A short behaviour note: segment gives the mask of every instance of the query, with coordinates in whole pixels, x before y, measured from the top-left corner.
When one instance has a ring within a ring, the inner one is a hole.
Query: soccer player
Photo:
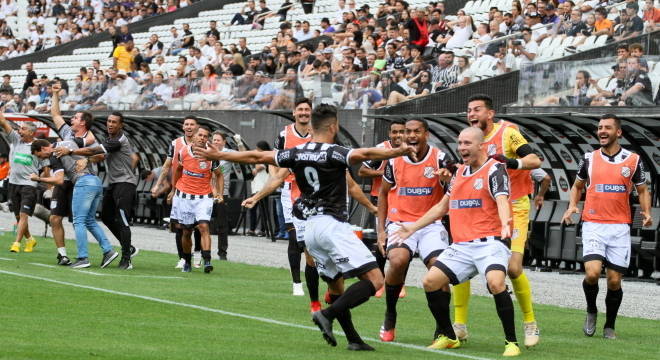
[[[23,252],[32,252],[37,242],[30,234],[28,226],[28,217],[33,215],[37,200],[37,183],[30,179],[30,175],[39,171],[43,166],[40,160],[31,153],[31,146],[37,126],[32,122],[23,122],[18,130],[14,130],[4,117],[2,108],[0,112],[0,125],[7,135],[7,139],[10,146],[10,152],[9,159],[10,163],[9,186],[9,205],[17,220],[16,237],[10,248],[11,252],[20,252],[20,242],[24,236],[27,240],[23,248]]]
[[[298,197],[300,192],[296,183],[294,175],[289,173],[288,169],[282,169],[269,172],[274,175],[278,170],[287,175],[284,185],[281,192],[281,202],[285,219],[285,225],[287,229],[289,243],[287,252],[293,283],[292,290],[293,296],[303,296],[304,294],[300,277],[300,267],[301,255],[305,249],[298,246],[298,240],[296,234],[296,224],[298,221],[292,216],[292,205]],[[299,98],[295,100],[293,113],[294,123],[286,126],[275,140],[274,148],[278,150],[284,150],[290,148],[309,142],[311,139],[311,128],[310,123],[312,108],[311,100],[304,98]],[[312,302],[318,302],[318,272],[310,258],[306,258],[305,276],[310,298]]]
[[[136,169],[139,159],[123,130],[124,124],[123,115],[119,112],[113,112],[108,117],[106,123],[108,135],[100,146],[72,149],[63,146],[58,148],[54,151],[58,156],[71,154],[85,156],[93,156],[101,154],[106,155],[106,169],[108,174],[109,186],[103,197],[102,210],[102,221],[119,241],[122,248],[122,255],[119,266],[120,269],[128,270],[132,269],[131,257],[136,255],[138,250],[131,245],[131,229],[128,221],[130,218],[136,193],[137,181]]]
[[[361,165],[358,171],[358,176],[365,178],[371,178],[372,182],[370,196],[371,194],[371,202],[376,205],[377,205],[380,189],[385,168],[386,162],[382,161],[367,161]],[[400,120],[395,120],[390,122],[388,135],[389,139],[384,141],[376,146],[377,147],[391,148],[398,147],[403,140],[405,132],[405,123]],[[380,251],[376,251],[376,258],[381,271],[385,276],[385,268],[386,258]],[[385,289],[381,288],[376,292],[376,297],[381,297]],[[402,286],[402,292],[405,291]]]
[[[71,119],[71,126],[67,124],[61,114],[59,106],[60,100],[59,95],[61,88],[61,83],[53,83],[52,88],[51,116],[59,135],[61,139],[76,141],[79,147],[96,145],[96,141],[90,129],[94,120],[93,114],[87,112],[76,112]],[[71,202],[73,194],[73,184],[65,174],[63,184],[54,186],[51,201],[51,214],[49,220],[52,230],[54,241],[56,245],[58,254],[57,256],[58,264],[63,266],[70,265],[71,261],[67,255],[65,244],[65,234],[62,222],[63,217],[67,217],[72,215],[71,208]],[[96,159],[90,159],[90,161],[102,160],[102,156]]]
[[[176,154],[179,165],[174,173],[172,190],[168,196],[168,201],[172,201],[172,208],[171,217],[177,220],[178,226],[182,228],[182,244],[185,263],[181,272],[191,272],[192,246],[191,236],[193,226],[200,231],[201,237],[202,256],[204,263],[204,273],[210,273],[213,269],[211,262],[211,240],[209,227],[214,201],[222,201],[223,186],[222,175],[219,162],[206,161],[193,155],[192,144],[199,148],[206,148],[211,132],[207,127],[199,126],[193,138],[193,143],[184,147]],[[213,175],[217,180],[213,182]],[[211,188],[213,183],[216,188]]]
[[[407,157],[400,157],[387,161],[378,200],[378,248],[385,255],[384,249],[387,236],[397,231],[400,224],[412,223],[421,217],[432,207],[441,200],[444,194],[443,182],[451,179],[451,172],[446,168],[454,165],[448,159],[445,153],[428,144],[429,129],[426,120],[410,119],[405,124],[405,141],[407,145],[414,148],[418,161],[414,161]],[[404,284],[409,264],[415,254],[419,255],[425,265],[429,268],[435,263],[436,258],[449,244],[448,234],[439,219],[403,242],[396,244],[388,243],[386,252],[390,265],[385,275],[386,313],[379,335],[381,341],[388,342],[395,341],[397,316],[396,305],[402,288]],[[448,285],[445,291],[450,291]]]
[[[294,206],[296,217],[306,218],[305,243],[309,252],[314,258],[323,279],[328,282],[332,304],[328,308],[312,313],[313,321],[319,326],[326,341],[334,347],[337,343],[332,332],[333,319],[338,320],[347,336],[349,350],[374,350],[371,346],[364,343],[353,326],[349,310],[367,301],[383,283],[382,275],[372,254],[350,228],[346,200],[347,187],[345,171],[349,166],[368,160],[382,160],[413,153],[414,149],[404,144],[397,149],[371,148],[350,149],[334,144],[339,128],[335,107],[323,104],[316,107],[312,115],[313,142],[285,150],[265,151],[253,151],[230,153],[220,152],[215,149],[195,148],[195,154],[214,160],[225,160],[246,163],[264,163],[292,169],[301,191],[301,196]],[[357,276],[360,280],[344,290],[343,279]]]
[[[607,339],[616,339],[615,322],[623,294],[621,287],[621,281],[629,266],[631,247],[630,233],[631,211],[628,197],[634,186],[637,191],[643,219],[643,227],[652,225],[650,193],[647,186],[644,169],[639,155],[621,147],[618,140],[622,135],[621,121],[615,114],[605,114],[599,121],[597,134],[601,148],[586,154],[580,163],[575,183],[572,185],[569,207],[561,220],[567,224],[572,224],[571,215],[579,212],[577,205],[586,186],[586,195],[582,217],[582,236],[585,277],[582,284],[587,304],[587,313],[583,328],[585,335],[593,336],[596,330],[597,311],[596,300],[599,289],[598,282],[603,265],[607,267],[606,321],[604,325],[603,336]]]
[[[88,251],[87,230],[91,233],[98,242],[103,252],[101,268],[105,268],[118,257],[118,253],[114,251],[104,232],[98,224],[95,218],[97,208],[102,196],[103,188],[101,180],[94,173],[93,167],[86,157],[70,153],[79,148],[74,141],[66,140],[58,143],[54,146],[46,140],[40,139],[33,142],[31,146],[32,153],[41,159],[50,159],[51,173],[49,177],[40,177],[35,173],[31,174],[31,178],[37,182],[43,182],[55,185],[61,185],[66,175],[74,185],[72,200],[73,225],[76,232],[77,260],[70,266],[75,269],[91,267],[88,257]],[[68,148],[67,155],[55,156],[55,150],[61,148]]]
[[[444,198],[413,224],[404,224],[389,240],[400,244],[425,227],[448,213],[450,221],[450,229],[453,243],[439,255],[437,260],[424,277],[423,284],[429,307],[436,321],[435,341],[428,348],[439,349],[448,349],[461,347],[461,343],[451,323],[449,308],[451,293],[445,290],[448,284],[457,285],[470,279],[478,273],[486,278],[488,290],[493,294],[498,315],[502,323],[506,339],[504,356],[516,356],[521,353],[516,340],[513,303],[505,285],[506,272],[510,256],[511,217],[509,199],[509,177],[504,165],[493,159],[488,158],[482,132],[478,127],[468,127],[459,134],[458,150],[465,164],[458,166]]]
[[[511,189],[510,198],[512,202],[513,225],[510,263],[508,267],[508,274],[512,282],[515,294],[523,314],[524,329],[525,337],[524,343],[528,348],[539,343],[539,331],[533,309],[530,283],[523,271],[522,264],[529,223],[530,200],[529,196],[532,191],[532,182],[529,170],[540,167],[541,161],[519,131],[508,123],[494,123],[495,114],[492,99],[486,95],[477,94],[468,99],[467,120],[469,125],[480,129],[485,133],[484,148],[488,156],[505,163],[511,180]],[[454,328],[460,340],[468,339],[467,323],[468,317],[468,305],[470,293],[470,283],[466,282],[454,287],[455,322]]]
[[[181,149],[192,143],[192,138],[198,126],[198,122],[196,116],[189,115],[184,118],[182,126],[183,135],[173,140],[170,145],[168,150],[168,154],[162,166],[162,170],[156,182],[152,188],[151,193],[154,198],[158,196],[158,192],[162,185],[167,181],[168,177],[173,178],[173,174],[179,165],[178,158],[175,154],[178,154]],[[185,263],[181,239],[182,229],[175,226],[175,238],[179,260],[175,268],[180,270]],[[199,268],[201,260],[201,255],[199,252],[201,239],[199,231],[196,229],[194,230],[195,244],[194,266]]]

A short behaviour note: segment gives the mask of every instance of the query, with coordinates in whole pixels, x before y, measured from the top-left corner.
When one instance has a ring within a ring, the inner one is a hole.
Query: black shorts
[[[29,185],[21,185],[9,184],[9,202],[11,211],[18,217],[20,213],[24,213],[32,217],[37,201],[37,188]]]
[[[53,190],[51,201],[51,215],[59,216],[64,217],[68,217],[72,216],[71,204],[73,192],[73,183],[70,181],[65,181],[62,185],[55,186]]]

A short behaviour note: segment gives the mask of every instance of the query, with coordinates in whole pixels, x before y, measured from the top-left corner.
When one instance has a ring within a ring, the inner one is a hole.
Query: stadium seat
[[[547,236],[549,221],[552,216],[555,205],[555,201],[545,201],[541,209],[537,213],[534,221],[532,222],[530,234],[532,249],[532,253],[535,259],[537,259],[537,267],[539,260],[545,258],[545,247]]]

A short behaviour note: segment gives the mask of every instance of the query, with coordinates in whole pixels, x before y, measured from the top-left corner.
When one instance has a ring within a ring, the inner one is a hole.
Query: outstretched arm
[[[206,148],[193,146],[194,155],[211,161],[224,160],[232,162],[248,164],[265,164],[276,165],[275,158],[276,151],[254,151],[256,150],[249,151],[227,152],[223,152],[210,145]]]
[[[398,147],[390,149],[386,148],[380,148],[374,147],[353,149],[350,154],[349,161],[351,165],[363,162],[369,160],[385,160],[405,155],[408,155],[414,157],[415,153],[414,149],[405,143]]]

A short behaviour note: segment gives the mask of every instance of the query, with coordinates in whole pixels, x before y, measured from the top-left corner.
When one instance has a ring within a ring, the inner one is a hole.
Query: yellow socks
[[[535,321],[534,311],[533,310],[531,288],[529,281],[524,271],[519,277],[515,279],[511,279],[514,290],[514,292],[522,312],[523,312],[523,322],[531,322]]]
[[[466,281],[466,282],[453,286],[453,297],[455,313],[455,317],[454,322],[461,324],[467,324],[468,316],[469,300],[471,293],[470,281]]]

